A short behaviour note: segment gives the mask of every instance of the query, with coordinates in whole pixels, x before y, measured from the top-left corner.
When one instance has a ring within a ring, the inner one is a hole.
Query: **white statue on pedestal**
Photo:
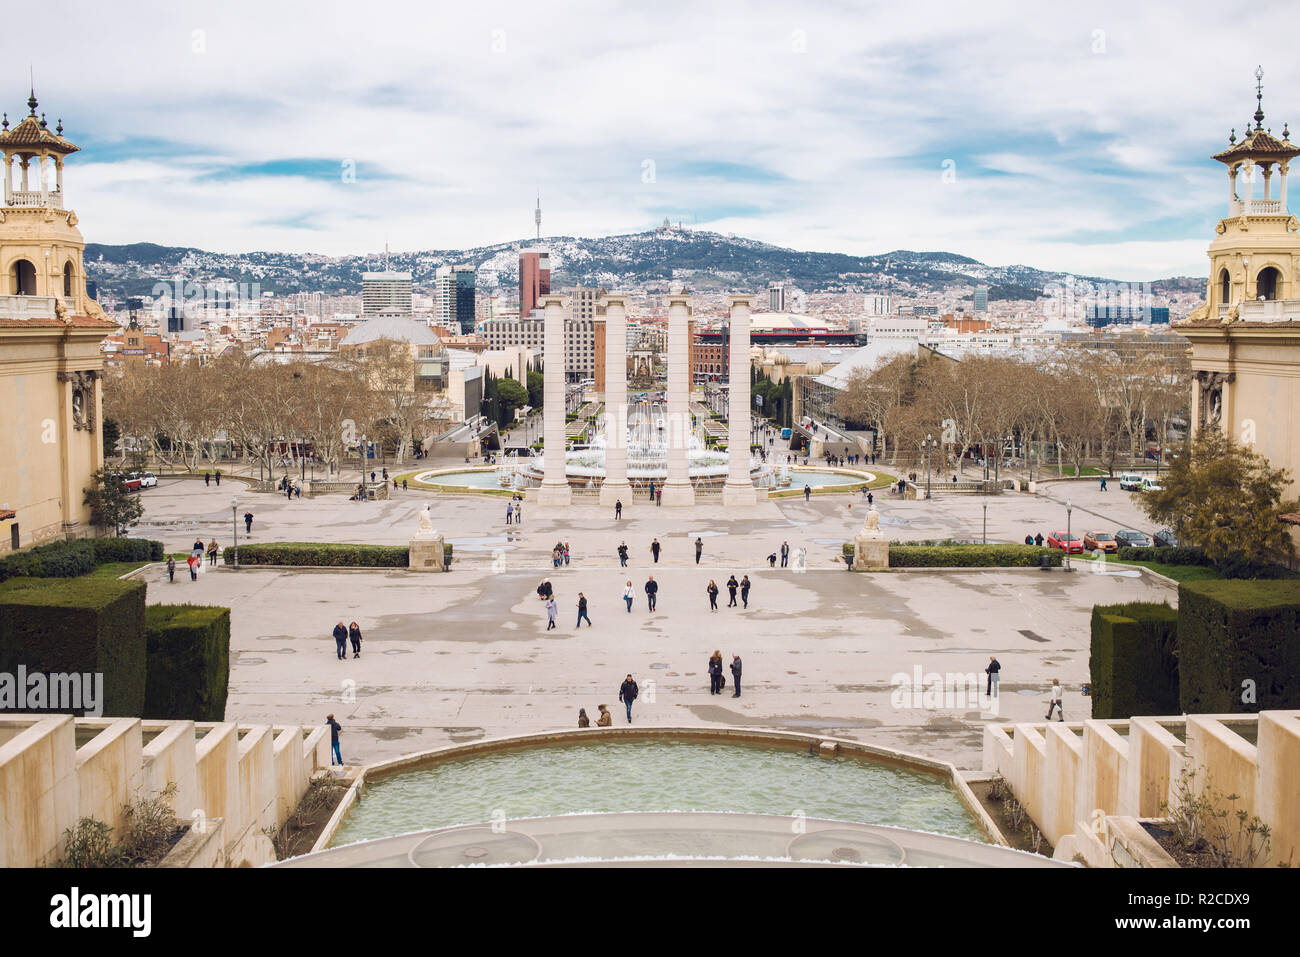
[[[867,512],[863,527],[858,537],[872,539],[878,539],[883,537],[879,527],[880,519],[879,513],[873,505]]]
[[[419,534],[425,537],[432,536],[434,533],[430,504],[426,503],[423,508],[419,513]]]

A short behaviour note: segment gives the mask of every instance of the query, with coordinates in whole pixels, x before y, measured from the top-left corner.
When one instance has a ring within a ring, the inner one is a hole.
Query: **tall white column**
[[[543,341],[544,385],[544,420],[543,481],[537,497],[540,505],[567,505],[571,503],[571,493],[566,474],[565,408],[566,398],[565,363],[565,311],[563,298],[557,295],[543,296],[540,304],[544,311]]]
[[[1280,182],[1279,202],[1281,215],[1286,215],[1287,211],[1287,177],[1289,170],[1289,164],[1285,162],[1279,164]]]
[[[611,507],[617,501],[622,501],[625,506],[632,504],[632,495],[627,476],[627,400],[626,299],[623,295],[611,294],[602,299],[605,309],[605,477],[600,490],[600,503]]]
[[[662,501],[665,506],[689,506],[694,504],[694,490],[689,478],[687,449],[689,444],[690,424],[689,402],[691,375],[689,364],[690,348],[690,301],[688,295],[674,294],[668,297],[667,430],[667,477],[663,488]]]
[[[728,477],[723,490],[723,504],[729,506],[753,505],[756,501],[756,494],[750,475],[751,456],[750,317],[753,301],[752,296],[729,296],[730,318],[728,439]]]

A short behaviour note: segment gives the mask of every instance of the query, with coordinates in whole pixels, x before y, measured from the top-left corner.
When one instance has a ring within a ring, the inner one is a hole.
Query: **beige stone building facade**
[[[34,95],[28,100],[29,114],[11,129],[6,121],[0,131],[0,148],[3,152],[4,201],[0,214],[0,460],[0,553],[47,541],[93,534],[83,492],[103,460],[101,339],[118,328],[86,293],[82,264],[84,244],[75,213],[64,203],[63,160],[78,148],[62,137],[62,126],[49,130]]]
[[[1289,212],[1287,194],[1288,166],[1300,151],[1289,139],[1289,127],[1283,126],[1280,139],[1263,126],[1262,91],[1258,91],[1254,124],[1238,142],[1234,130],[1228,148],[1213,157],[1227,167],[1230,188],[1227,215],[1216,225],[1217,236],[1209,246],[1210,270],[1206,301],[1175,329],[1190,341],[1193,391],[1191,411],[1193,429],[1217,428],[1267,458],[1273,466],[1292,470],[1291,496],[1300,495],[1300,234],[1300,221]],[[1292,531],[1300,546],[1300,528]]]

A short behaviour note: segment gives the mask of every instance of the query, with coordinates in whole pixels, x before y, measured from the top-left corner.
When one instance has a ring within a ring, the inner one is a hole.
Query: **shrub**
[[[146,658],[144,632],[146,584],[142,581],[88,578],[15,578],[0,586],[0,671],[14,673],[21,664],[29,672],[103,674],[102,715],[136,717],[141,715],[145,697]]]
[[[147,656],[147,678],[143,717],[158,720],[224,721],[229,673],[230,609],[224,607],[187,605],[157,605],[146,608],[145,629]]]
[[[1300,709],[1300,581],[1268,581],[1218,580],[1182,583],[1179,587],[1178,632],[1180,696],[1181,710],[1186,713],[1254,713],[1266,709]]]
[[[1092,717],[1103,719],[1130,718],[1135,715],[1181,714],[1179,703],[1178,662],[1176,654],[1177,612],[1166,603],[1130,603],[1093,607],[1091,624],[1091,644],[1089,664],[1092,687]]]
[[[0,561],[0,581],[21,577],[44,578],[70,578],[88,574],[98,565],[110,562],[157,561],[165,558],[162,542],[140,539],[106,537],[54,542],[10,555]]]
[[[1202,549],[1191,546],[1176,546],[1174,547],[1122,547],[1117,550],[1116,557],[1118,561],[1138,561],[1178,565],[1208,566],[1213,564]]]
[[[326,566],[331,567],[407,567],[409,563],[408,547],[394,546],[328,543],[270,543],[239,546],[238,552],[240,565]],[[223,552],[226,565],[233,565],[235,550],[227,547]]]
[[[1053,566],[1061,566],[1063,553],[1058,550],[1024,545],[948,545],[930,546],[890,545],[889,552],[889,567],[1038,567],[1044,554]]]

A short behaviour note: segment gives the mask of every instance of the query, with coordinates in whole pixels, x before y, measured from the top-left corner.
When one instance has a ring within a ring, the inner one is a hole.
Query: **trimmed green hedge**
[[[1190,546],[1158,547],[1136,547],[1127,546],[1118,548],[1115,558],[1120,561],[1138,561],[1177,565],[1193,565],[1208,566],[1213,564],[1202,549]]]
[[[1092,688],[1092,717],[1102,719],[1126,719],[1138,715],[1180,714],[1177,645],[1177,611],[1165,603],[1130,603],[1093,607],[1091,623],[1090,672]]]
[[[147,677],[143,717],[158,720],[224,721],[229,675],[230,608],[194,605],[154,605],[145,610],[145,634],[147,653]]]
[[[926,546],[890,545],[889,552],[889,567],[911,568],[922,567],[1036,567],[1040,565],[1041,557],[1047,555],[1050,566],[1062,565],[1063,551],[1024,545],[954,545]]]
[[[1231,557],[1219,563],[1212,562],[1201,548],[1190,546],[1168,547],[1121,547],[1116,554],[1117,560],[1148,562],[1171,565],[1181,565],[1213,567],[1226,578],[1274,580],[1298,577],[1296,573],[1278,564],[1245,560]]]
[[[102,673],[103,677],[102,715],[115,717],[140,716],[145,702],[146,656],[144,633],[146,583],[108,578],[19,578],[0,584],[0,672],[15,674],[20,664],[30,673]]]
[[[1178,633],[1181,710],[1186,713],[1255,713],[1265,709],[1300,709],[1300,581],[1219,580],[1183,583],[1179,587]],[[1243,682],[1253,682],[1253,700],[1242,701],[1246,691]]]
[[[393,546],[333,543],[270,543],[239,546],[239,565],[321,566],[332,567],[409,567],[409,552],[407,546]],[[232,547],[223,550],[225,564],[233,566],[235,551]],[[445,561],[452,559],[453,545],[444,543]]]
[[[165,557],[163,543],[156,541],[126,538],[87,538],[42,545],[10,555],[0,561],[0,582],[19,577],[44,578],[70,578],[88,574],[98,565],[111,562],[160,561]]]

